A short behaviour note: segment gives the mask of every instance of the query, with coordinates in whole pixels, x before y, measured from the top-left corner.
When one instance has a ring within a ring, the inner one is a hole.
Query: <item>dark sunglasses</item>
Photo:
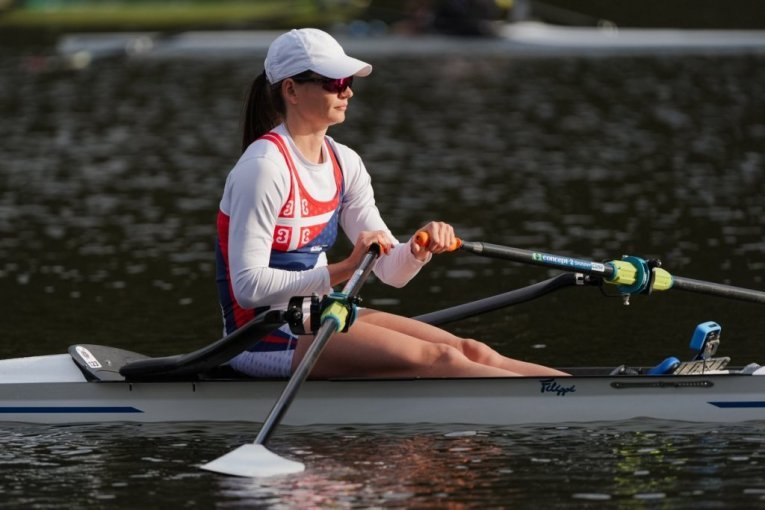
[[[294,77],[292,78],[295,82],[300,83],[312,82],[321,83],[323,89],[329,92],[338,94],[343,92],[347,89],[352,86],[353,80],[353,76],[343,78],[335,79],[320,77]]]

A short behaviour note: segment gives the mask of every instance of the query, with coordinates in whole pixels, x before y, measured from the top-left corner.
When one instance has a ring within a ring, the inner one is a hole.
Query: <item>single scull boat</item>
[[[502,425],[612,421],[642,418],[704,422],[739,422],[765,419],[765,369],[754,362],[736,370],[728,368],[728,357],[714,357],[720,342],[721,327],[712,321],[698,325],[689,344],[696,355],[685,363],[671,356],[653,368],[583,368],[565,369],[571,376],[558,377],[306,380],[322,350],[335,331],[343,331],[352,321],[359,291],[379,254],[379,247],[373,245],[343,291],[312,301],[311,312],[316,314],[315,339],[286,385],[281,381],[243,379],[226,370],[226,362],[277,327],[287,323],[296,332],[304,327],[303,298],[293,298],[287,310],[266,312],[228,336],[192,353],[155,359],[120,349],[95,345],[73,345],[67,354],[0,360],[0,421],[49,423],[112,422],[262,421],[256,441],[245,444],[199,467],[231,476],[271,476],[302,472],[306,467],[300,462],[281,457],[267,448],[267,441],[278,424],[459,424]],[[603,263],[483,243],[457,241],[453,247],[479,255],[573,271],[523,289],[418,317],[425,322],[437,325],[532,299],[569,285],[614,283],[627,304],[631,295],[678,289],[765,304],[765,292],[674,276],[659,267],[661,262],[628,257]],[[426,233],[417,233],[416,242],[429,243]]]
[[[415,423],[500,425],[625,420],[638,417],[705,422],[735,422],[765,419],[765,376],[765,370],[718,369],[727,358],[710,358],[684,364],[696,373],[689,375],[647,375],[648,370],[640,370],[641,375],[616,375],[618,368],[566,368],[574,376],[561,378],[441,379],[401,379],[310,380],[305,383],[282,422],[292,425],[327,424],[366,424]],[[177,379],[156,374],[146,380],[120,376],[119,369],[146,358],[124,350],[88,345],[77,345],[67,354],[0,360],[0,421],[47,423],[116,422],[263,421],[285,384],[284,380],[253,380],[209,374]]]
[[[411,424],[415,423],[500,425],[624,420],[641,417],[702,422],[736,422],[765,419],[765,376],[765,371],[753,363],[743,368],[728,368],[728,358],[713,357],[720,331],[714,323],[702,323],[692,337],[691,346],[697,353],[696,359],[681,363],[673,357],[653,368],[562,368],[573,376],[470,379],[343,379],[306,381],[282,421],[291,425],[328,424]],[[122,349],[86,344],[72,346],[67,354],[0,360],[0,421],[47,423],[118,422],[263,421],[285,385],[285,380],[253,380],[240,377],[224,365],[225,361],[252,343],[261,335],[288,319],[289,312],[269,312],[231,335],[193,353],[154,359]],[[423,321],[440,324],[533,299],[564,287],[599,283],[580,273],[566,273],[528,287],[419,317]]]

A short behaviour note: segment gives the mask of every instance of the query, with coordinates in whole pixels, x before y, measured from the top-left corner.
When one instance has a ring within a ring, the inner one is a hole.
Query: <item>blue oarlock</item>
[[[721,331],[721,326],[713,321],[710,321],[699,324],[695,329],[690,342],[690,348],[694,354],[696,359],[707,358],[715,354],[720,341]]]

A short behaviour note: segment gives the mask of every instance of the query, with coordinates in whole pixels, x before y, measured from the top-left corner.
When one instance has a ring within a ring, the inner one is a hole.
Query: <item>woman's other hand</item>
[[[426,246],[422,246],[412,240],[410,243],[412,254],[420,260],[427,260],[429,253],[438,254],[449,251],[452,251],[453,247],[457,241],[453,227],[449,224],[438,221],[431,221],[417,231],[427,232],[429,241]]]
[[[380,256],[387,255],[393,247],[393,242],[386,231],[362,231],[359,235],[354,246],[353,250],[349,256],[341,262],[334,264],[330,264],[328,267],[330,274],[330,282],[333,286],[347,280],[359,266],[368,251],[373,244],[378,244],[380,248]]]
[[[349,258],[353,259],[357,262],[355,265],[360,264],[364,256],[373,244],[378,244],[380,248],[380,255],[387,255],[393,246],[392,241],[387,232],[380,230],[378,231],[362,231],[359,235],[354,246],[354,248]]]

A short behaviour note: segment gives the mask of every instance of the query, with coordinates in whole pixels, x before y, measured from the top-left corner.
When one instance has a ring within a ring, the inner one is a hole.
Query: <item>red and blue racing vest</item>
[[[290,188],[288,196],[280,211],[274,228],[269,267],[283,270],[300,271],[314,268],[321,253],[331,248],[337,237],[339,216],[343,193],[343,177],[341,169],[331,145],[325,140],[327,151],[331,160],[337,189],[335,195],[329,201],[320,201],[311,196],[305,188],[283,138],[278,134],[270,132],[260,138],[275,144],[284,158],[290,174]],[[270,307],[262,307],[251,309],[242,308],[234,298],[229,269],[228,242],[229,232],[229,216],[219,210],[217,222],[216,265],[216,277],[219,297],[224,319],[226,334],[231,333],[258,315]],[[270,337],[263,340],[268,342]]]

